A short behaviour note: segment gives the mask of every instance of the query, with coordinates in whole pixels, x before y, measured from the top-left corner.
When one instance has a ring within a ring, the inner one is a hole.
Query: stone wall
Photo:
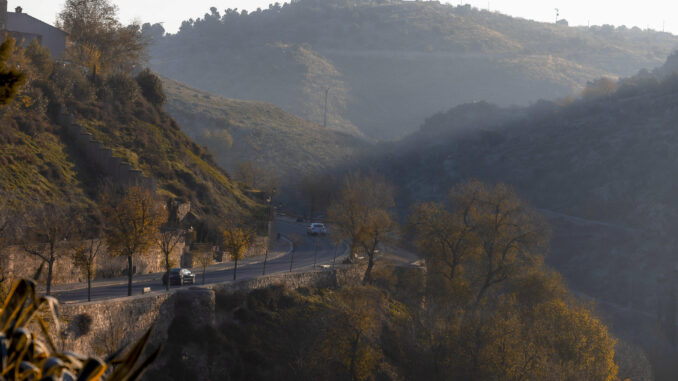
[[[279,285],[289,289],[304,287],[337,287],[362,281],[363,266],[342,266],[332,270],[323,270],[295,273],[279,274],[231,283],[225,283],[177,289],[169,292],[161,291],[130,297],[83,303],[60,305],[59,310],[63,326],[60,340],[64,350],[102,355],[108,353],[124,342],[136,339],[153,326],[152,344],[157,345],[166,340],[169,325],[179,313],[191,312],[191,320],[197,327],[207,324],[215,324],[215,293],[245,291]]]
[[[4,276],[10,280],[22,278],[33,278],[41,264],[42,260],[25,252],[22,248],[16,246],[5,249],[0,257],[0,268],[5,269]],[[73,264],[70,256],[78,242],[68,242],[60,251],[60,255],[55,264],[53,275],[53,285],[87,281],[83,275]],[[127,263],[126,258],[111,256],[105,248],[97,257],[95,279],[101,279],[122,276],[127,269]],[[137,275],[164,271],[164,258],[159,248],[152,248],[146,255],[134,257],[134,263]],[[171,262],[178,266],[185,244],[179,243],[170,256]],[[44,267],[38,282],[44,286],[48,269]]]
[[[142,171],[135,168],[130,164],[125,162],[120,158],[113,155],[113,151],[109,148],[104,147],[103,143],[95,139],[92,134],[88,132],[81,126],[77,124],[72,116],[64,114],[61,118],[61,124],[65,127],[73,142],[80,152],[92,163],[107,176],[111,177],[118,183],[126,187],[133,186],[138,186],[149,190],[155,193],[156,187],[155,179],[143,175]]]

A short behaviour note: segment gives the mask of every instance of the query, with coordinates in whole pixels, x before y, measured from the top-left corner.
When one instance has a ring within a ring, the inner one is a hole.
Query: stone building
[[[63,57],[65,50],[67,33],[55,27],[24,13],[21,7],[16,7],[15,12],[8,12],[8,0],[0,0],[0,36],[6,33],[17,39],[25,45],[35,39],[42,45],[49,49],[52,57],[57,58]]]

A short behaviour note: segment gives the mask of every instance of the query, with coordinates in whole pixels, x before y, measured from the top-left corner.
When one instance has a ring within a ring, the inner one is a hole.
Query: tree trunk
[[[234,272],[233,277],[234,282],[236,279],[237,270],[238,260],[237,255],[235,258]]]
[[[339,245],[337,244],[336,243],[334,251],[333,258],[332,268],[335,268],[337,254],[338,248]]]
[[[349,370],[351,379],[353,381],[355,381],[357,378],[355,374],[355,364],[357,357],[358,346],[360,339],[360,334],[358,334],[355,339],[351,344],[351,350]]]
[[[165,259],[166,264],[165,262],[166,271],[165,273],[167,281],[165,287],[166,285],[166,291],[169,291],[170,289],[170,281],[169,277],[170,275],[170,271],[169,256],[170,255],[166,254]]]
[[[363,284],[370,284],[372,281],[371,277],[371,273],[374,263],[374,252],[369,252],[368,255],[368,265],[366,269],[363,281]]]
[[[132,279],[133,273],[132,275],[133,267],[132,256],[128,254],[128,296],[132,296]],[[168,281],[169,283],[169,278]]]
[[[88,293],[88,301],[91,301],[91,268],[88,267],[87,271],[87,275]]]
[[[48,270],[46,288],[46,295],[49,296],[51,295],[51,287],[53,272],[53,267],[55,259],[53,255],[48,262]]]

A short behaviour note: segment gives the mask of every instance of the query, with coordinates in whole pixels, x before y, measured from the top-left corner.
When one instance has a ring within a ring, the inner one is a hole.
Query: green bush
[[[156,106],[160,106],[167,100],[163,89],[161,79],[147,68],[140,73],[135,78],[139,86],[144,97],[152,104]]]

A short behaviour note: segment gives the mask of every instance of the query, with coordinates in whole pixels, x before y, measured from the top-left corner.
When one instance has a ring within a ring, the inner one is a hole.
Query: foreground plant
[[[127,352],[124,346],[103,360],[95,357],[88,357],[68,352],[59,353],[49,333],[48,325],[43,316],[46,309],[56,325],[56,332],[60,331],[56,314],[57,300],[48,296],[37,296],[35,282],[28,280],[20,280],[15,283],[4,302],[0,314],[0,380],[76,380],[80,381],[101,380],[111,381],[126,380],[136,380],[155,359],[159,353],[159,348],[141,361],[142,354],[150,338],[151,329]],[[37,335],[30,330],[37,325],[43,335]]]

